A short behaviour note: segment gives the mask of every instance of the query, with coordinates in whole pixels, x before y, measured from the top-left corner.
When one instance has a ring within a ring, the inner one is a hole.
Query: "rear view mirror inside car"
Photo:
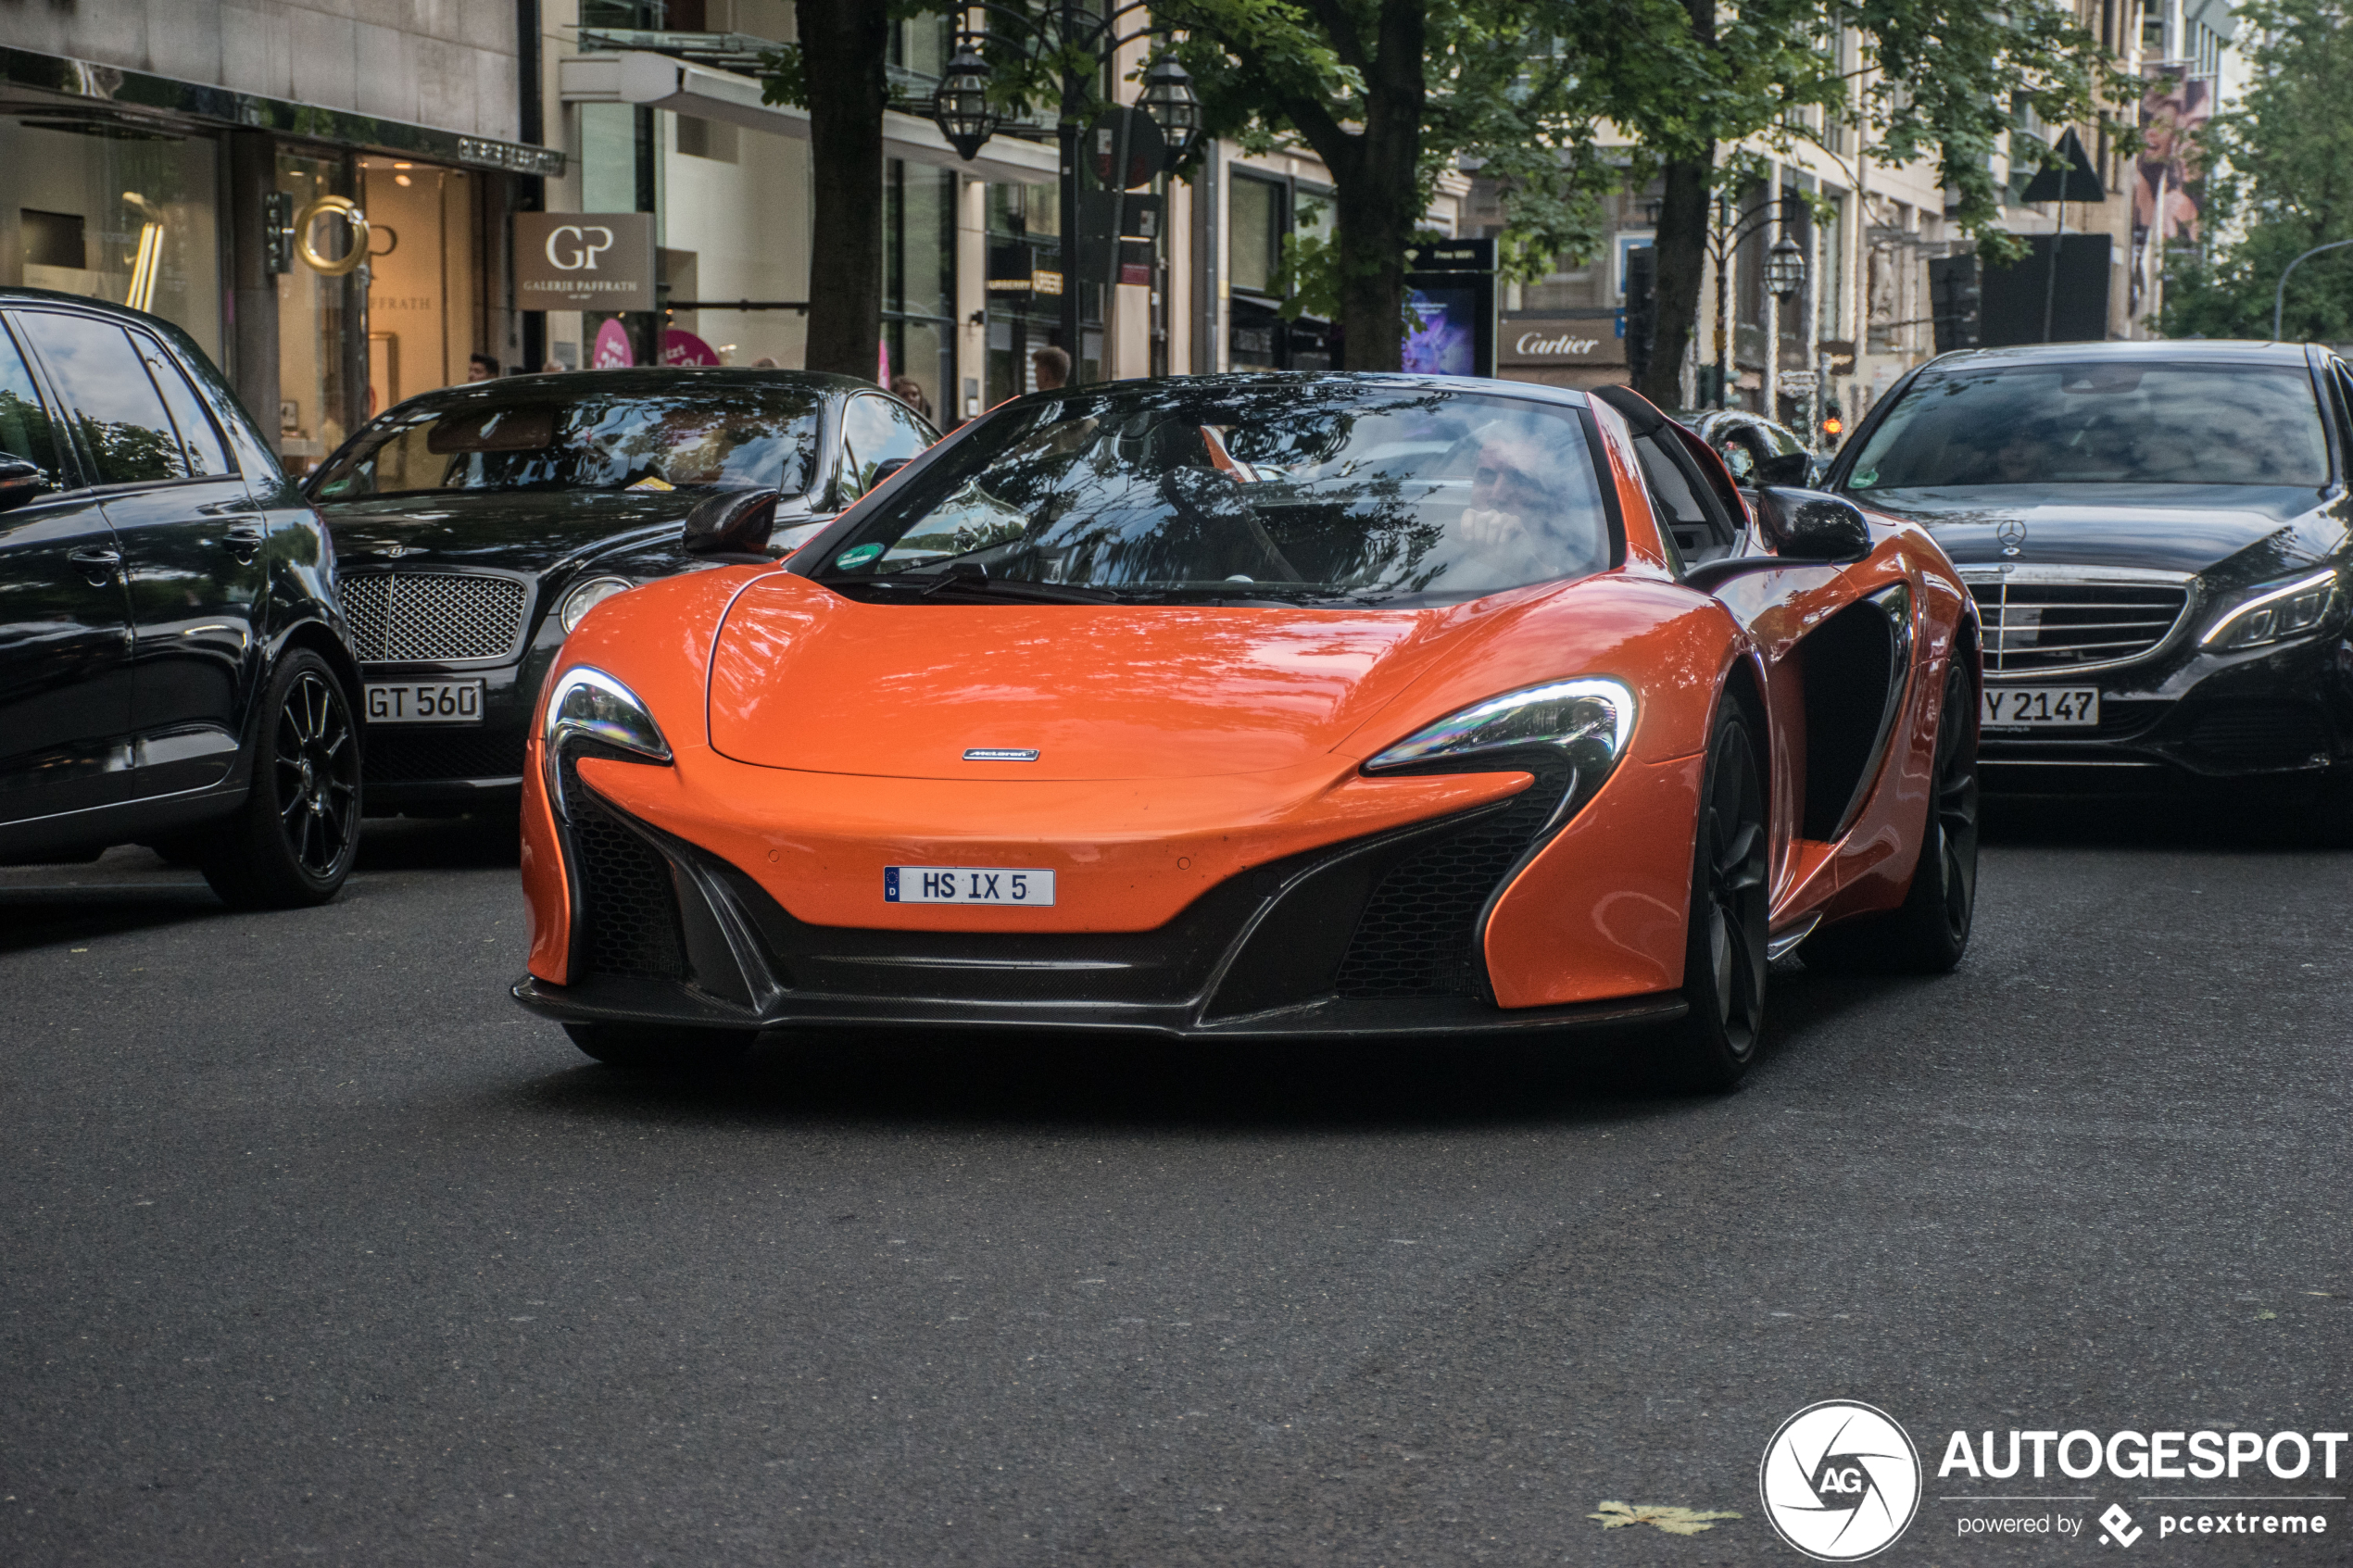
[[[427,450],[437,455],[543,450],[554,444],[557,410],[551,406],[496,408],[474,413],[445,416],[433,425],[427,434]]]

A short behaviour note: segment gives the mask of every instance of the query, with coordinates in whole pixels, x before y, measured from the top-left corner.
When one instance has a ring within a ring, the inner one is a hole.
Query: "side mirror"
[[[1755,492],[1755,511],[1761,534],[1777,558],[1785,562],[1840,563],[1862,559],[1871,549],[1871,533],[1860,509],[1843,498],[1822,492],[1782,486],[1767,486]]]
[[[774,526],[779,493],[774,490],[724,491],[698,503],[685,520],[681,546],[687,554],[700,556],[763,556]]]
[[[11,508],[44,493],[52,487],[48,474],[37,465],[27,460],[9,457],[0,457],[0,511]]]
[[[1755,459],[1750,472],[1744,477],[1747,483],[1758,486],[1809,486],[1816,476],[1816,462],[1812,454],[1800,451]]]

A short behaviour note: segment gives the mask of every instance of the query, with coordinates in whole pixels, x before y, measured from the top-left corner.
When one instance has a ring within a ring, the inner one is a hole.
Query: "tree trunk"
[[[1697,330],[1697,313],[1705,270],[1710,194],[1715,173],[1712,153],[1707,158],[1671,158],[1664,164],[1664,196],[1655,232],[1655,333],[1646,372],[1637,390],[1660,408],[1673,409],[1683,402],[1680,377],[1687,348],[1697,335],[1703,344],[1707,340]]]
[[[1347,370],[1396,370],[1402,367],[1404,310],[1403,252],[1422,217],[1415,196],[1426,97],[1426,0],[1383,0],[1377,25],[1377,52],[1365,68],[1365,122],[1362,132],[1348,137],[1344,155],[1335,162],[1329,150],[1317,146],[1334,175],[1343,359]]]
[[[875,378],[878,371],[883,262],[883,117],[887,97],[887,7],[873,0],[795,0],[810,122],[812,192],[805,369]]]

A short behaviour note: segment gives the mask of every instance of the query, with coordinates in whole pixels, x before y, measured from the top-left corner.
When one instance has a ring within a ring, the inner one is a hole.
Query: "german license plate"
[[[1988,687],[1982,695],[1982,723],[1986,728],[2033,728],[2095,727],[2099,721],[2099,690],[2095,687]]]
[[[366,718],[371,725],[470,725],[483,722],[484,681],[477,680],[370,683],[365,687]]]
[[[1055,901],[1055,873],[1052,870],[1036,869],[899,866],[886,868],[884,896],[887,902],[979,905],[1052,906]]]

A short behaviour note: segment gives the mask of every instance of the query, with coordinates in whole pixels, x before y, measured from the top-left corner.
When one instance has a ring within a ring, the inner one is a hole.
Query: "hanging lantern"
[[[1189,74],[1172,54],[1163,53],[1147,71],[1139,103],[1161,131],[1166,144],[1166,167],[1173,168],[1183,159],[1201,133],[1202,107]]]
[[[1806,264],[1804,251],[1795,242],[1785,235],[1769,248],[1763,268],[1763,280],[1768,289],[1779,299],[1787,300],[1802,289],[1806,276]]]
[[[968,35],[958,38],[957,47],[933,96],[933,120],[941,133],[963,159],[970,161],[995,132],[999,119],[987,99],[991,69],[975,46],[977,41]]]

